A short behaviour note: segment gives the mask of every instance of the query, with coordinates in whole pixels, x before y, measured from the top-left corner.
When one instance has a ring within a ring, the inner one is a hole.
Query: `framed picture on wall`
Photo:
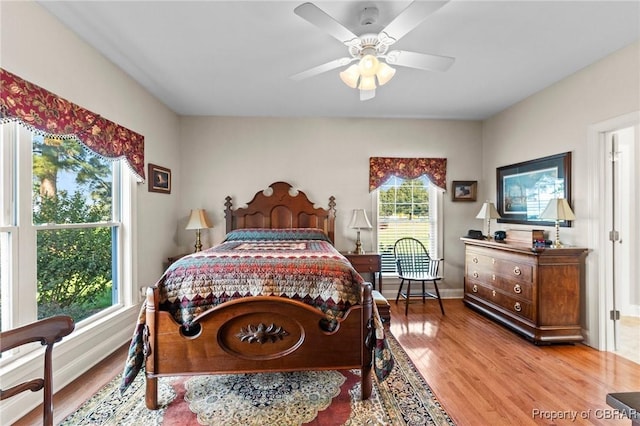
[[[149,163],[148,166],[148,191],[153,192],[157,192],[169,194],[171,193],[171,171],[170,169],[153,164]]]
[[[453,181],[452,201],[476,201],[477,195],[477,181]]]
[[[539,217],[552,199],[563,198],[570,202],[571,198],[571,152],[559,154],[497,168],[497,209],[502,218],[496,220],[501,223],[512,223],[547,226],[553,226],[554,222],[542,220]],[[561,226],[571,226],[565,221],[561,221]]]

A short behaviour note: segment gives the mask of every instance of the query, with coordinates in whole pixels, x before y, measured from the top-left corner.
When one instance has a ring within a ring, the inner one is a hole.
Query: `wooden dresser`
[[[465,305],[478,311],[521,334],[537,344],[545,343],[578,342],[584,340],[581,331],[581,289],[584,272],[584,261],[588,250],[584,248],[548,248],[535,251],[530,247],[499,242],[461,238],[465,245],[465,267],[464,300]]]

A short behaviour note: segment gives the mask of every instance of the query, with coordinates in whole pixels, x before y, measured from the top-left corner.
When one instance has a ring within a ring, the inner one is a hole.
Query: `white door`
[[[604,138],[607,159],[603,179],[605,198],[605,219],[601,224],[607,237],[602,246],[606,260],[605,265],[605,282],[607,299],[605,316],[607,316],[606,337],[607,350],[615,352],[640,364],[640,282],[638,278],[640,271],[640,251],[637,246],[640,239],[640,225],[638,221],[640,214],[640,195],[636,194],[640,187],[640,162],[639,125],[607,131]]]

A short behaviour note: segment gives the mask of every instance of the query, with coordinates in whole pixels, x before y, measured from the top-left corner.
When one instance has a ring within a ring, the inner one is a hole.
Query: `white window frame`
[[[37,290],[37,231],[48,229],[77,228],[92,226],[110,226],[115,228],[114,238],[116,246],[116,254],[113,259],[116,266],[113,279],[117,286],[118,302],[96,314],[75,324],[77,331],[117,312],[138,303],[138,291],[133,289],[135,267],[132,260],[134,239],[133,225],[135,216],[135,198],[136,180],[124,164],[114,164],[113,181],[114,221],[95,224],[81,224],[33,225],[32,220],[32,132],[23,125],[11,123],[3,125],[0,143],[2,186],[0,193],[3,208],[0,214],[0,231],[6,236],[0,239],[4,255],[2,267],[3,278],[0,282],[3,297],[2,322],[4,330],[36,321],[37,317],[37,302],[35,297]],[[29,143],[21,143],[22,139]]]
[[[432,257],[442,259],[444,250],[444,218],[443,214],[444,198],[444,190],[431,183],[429,184],[429,199],[430,225],[434,235],[428,246],[426,247]],[[375,214],[374,217],[375,225],[374,223],[376,237],[375,246],[376,252],[380,245],[378,228],[379,220],[379,196],[380,192],[379,188],[372,192],[372,210]],[[382,272],[383,276],[389,278],[397,277],[397,273],[387,272]],[[443,274],[444,272],[441,268],[440,273]]]

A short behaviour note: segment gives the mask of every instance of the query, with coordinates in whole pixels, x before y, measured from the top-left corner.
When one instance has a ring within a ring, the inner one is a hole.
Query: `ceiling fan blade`
[[[314,25],[328,33],[339,41],[347,45],[355,40],[359,40],[357,36],[329,15],[312,3],[307,2],[300,5],[294,9],[294,13]]]
[[[380,33],[379,37],[384,44],[390,45],[396,42],[401,38],[420,24],[423,20],[449,2],[449,0],[437,1],[425,1],[415,0],[385,27]]]
[[[389,51],[385,56],[385,59],[388,64],[393,65],[402,66],[430,71],[440,71],[442,72],[448,70],[455,61],[455,58],[451,57],[400,50]]]
[[[293,75],[288,78],[298,81],[321,74],[328,71],[344,66],[357,59],[355,58],[343,57],[317,66]]]

